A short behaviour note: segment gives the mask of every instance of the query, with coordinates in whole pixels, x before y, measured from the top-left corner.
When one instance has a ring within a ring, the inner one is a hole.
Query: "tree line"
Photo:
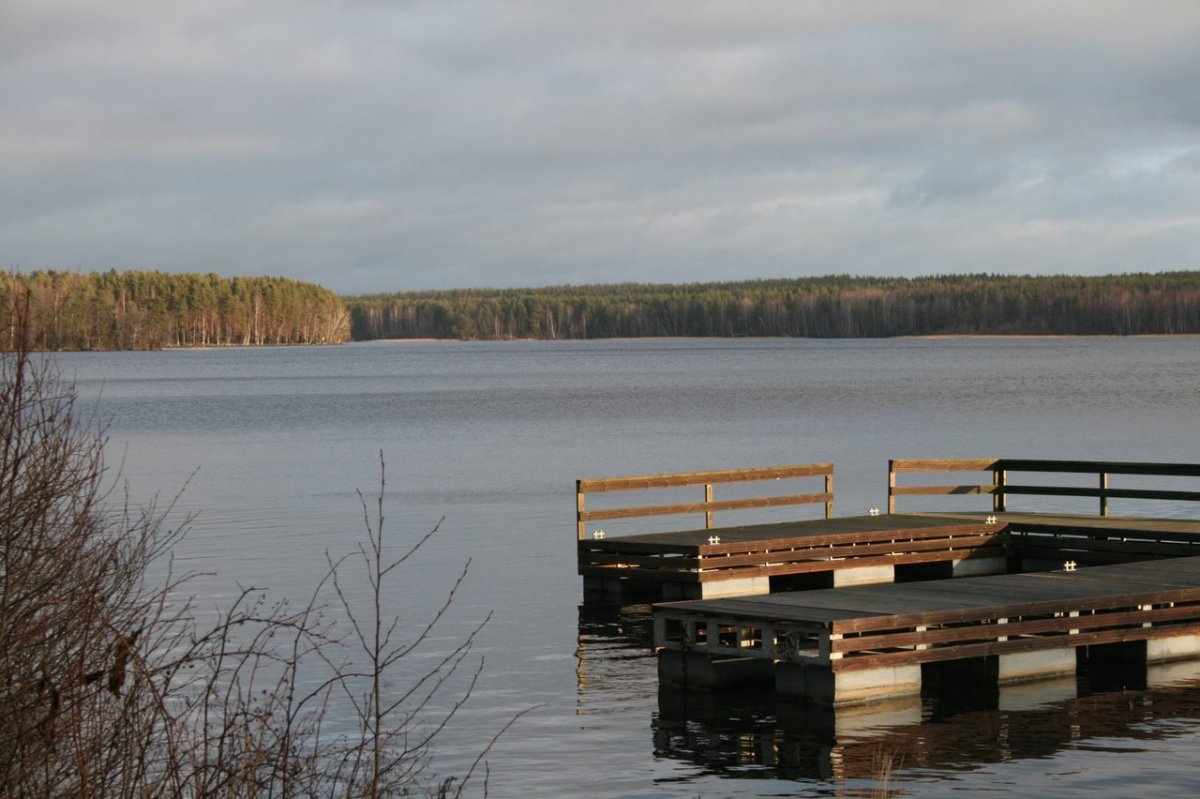
[[[948,275],[909,279],[840,276],[713,283],[561,286],[527,289],[425,291],[341,297],[320,286],[278,277],[241,277],[137,271],[80,273],[49,270],[26,273],[0,271],[0,350],[14,350],[19,318],[24,319],[25,346],[46,350],[156,349],[166,347],[336,343],[387,338],[488,339],[569,339],[629,337],[731,337],[764,336],[826,338],[953,334],[1139,335],[1200,333],[1200,271],[1185,271],[1085,277],[1063,276]]]
[[[349,339],[349,312],[338,295],[317,285],[276,277],[223,277],[216,274],[175,274],[141,271],[79,273],[49,270],[24,273],[0,271],[0,350],[17,350],[17,336],[25,335],[23,346],[44,350],[138,350],[164,347],[340,343]]]
[[[389,338],[488,339],[569,339],[623,337],[717,337],[768,336],[824,338],[956,334],[1138,335],[1200,333],[1200,271],[1183,271],[1087,277],[1065,276],[945,275],[911,279],[843,276],[674,285],[636,284],[567,286],[532,289],[426,291],[346,297],[354,340]]]

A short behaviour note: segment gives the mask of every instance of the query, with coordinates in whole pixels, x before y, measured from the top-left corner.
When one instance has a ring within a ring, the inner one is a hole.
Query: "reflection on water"
[[[631,605],[620,608],[609,606],[581,605],[579,609],[579,632],[576,652],[579,714],[585,715],[610,706],[613,701],[652,700],[657,688],[657,679],[647,680],[647,673],[655,674],[655,656],[650,645],[652,638],[652,617],[649,605]],[[630,668],[638,660],[650,664],[643,668]],[[602,701],[593,704],[588,700],[598,696]]]
[[[650,606],[602,607],[580,605],[577,659],[579,713],[613,702],[613,695],[638,696],[655,690],[658,700],[645,745],[656,758],[679,761],[699,768],[697,777],[832,782],[855,794],[856,784],[866,791],[880,787],[878,780],[885,763],[891,766],[889,794],[927,793],[929,775],[965,774],[996,764],[1048,758],[1068,749],[1089,753],[1138,753],[1154,742],[1197,734],[1192,724],[1200,718],[1200,662],[1188,661],[1131,670],[1127,665],[1087,663],[1078,676],[1003,687],[952,686],[940,688],[936,694],[839,709],[812,706],[768,691],[707,692],[656,686],[645,674],[631,685],[629,660],[649,660],[653,670]],[[1090,767],[1095,771],[1120,767],[1102,762]]]

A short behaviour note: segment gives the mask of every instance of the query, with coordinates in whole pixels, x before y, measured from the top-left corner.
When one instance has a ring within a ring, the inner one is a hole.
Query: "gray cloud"
[[[143,268],[293,275],[347,292],[478,285],[507,286],[572,282],[712,280],[830,273],[916,275],[952,271],[1092,273],[1196,267],[1200,244],[1200,102],[1192,84],[1200,70],[1200,8],[1189,2],[1018,2],[1001,4],[824,2],[611,2],[312,0],[134,0],[104,5],[81,0],[5,0],[0,18],[0,251],[8,267]]]

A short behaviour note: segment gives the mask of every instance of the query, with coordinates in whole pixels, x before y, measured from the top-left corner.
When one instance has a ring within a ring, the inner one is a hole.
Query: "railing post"
[[[896,473],[894,467],[895,459],[889,459],[888,466],[888,481],[887,504],[888,515],[895,513],[895,501],[894,490],[896,486]]]
[[[995,489],[993,496],[993,512],[1006,512],[1006,495],[1004,491],[1006,485],[1007,473],[1005,469],[993,469],[993,485]]]
[[[833,473],[830,471],[824,475],[825,488],[825,492],[829,497],[825,503],[825,518],[829,519],[833,518]]]
[[[705,503],[709,505],[713,502],[713,484],[709,483],[705,483]],[[705,514],[706,522],[706,529],[712,529],[714,526],[714,513],[710,510],[706,510]]]
[[[1107,492],[1109,485],[1109,477],[1108,473],[1103,471],[1099,473],[1099,484],[1100,494],[1099,498],[1100,508],[1099,512],[1101,516],[1107,516],[1108,512],[1108,499]]]
[[[582,490],[582,480],[576,480],[577,504],[577,539],[582,542],[586,537],[586,524],[583,518],[585,507],[585,496]]]

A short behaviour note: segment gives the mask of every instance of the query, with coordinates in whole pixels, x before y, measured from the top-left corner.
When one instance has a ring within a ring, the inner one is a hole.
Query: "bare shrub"
[[[384,543],[384,464],[376,513],[363,501],[366,539],[354,553],[329,561],[326,577],[305,601],[294,606],[249,586],[215,622],[202,623],[185,592],[187,577],[173,574],[169,554],[182,533],[165,526],[168,508],[135,512],[105,493],[104,429],[80,415],[73,387],[63,382],[50,365],[22,349],[0,357],[0,720],[0,797],[191,797],[460,795],[476,767],[460,778],[439,781],[430,769],[430,745],[469,695],[483,663],[470,650],[486,619],[430,666],[399,668],[423,645],[443,619],[467,570],[457,576],[440,606],[422,624],[403,626],[383,610],[383,586],[437,530],[437,526],[394,558]],[[351,601],[345,589],[349,569],[365,575],[371,601],[366,610]],[[147,569],[157,562],[167,576],[152,585]]]

